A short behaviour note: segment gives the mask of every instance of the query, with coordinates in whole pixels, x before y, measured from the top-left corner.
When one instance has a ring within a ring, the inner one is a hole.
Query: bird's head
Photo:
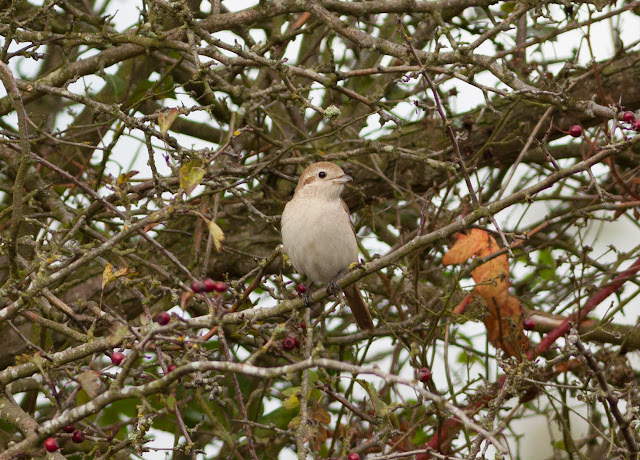
[[[310,196],[323,198],[329,200],[338,199],[344,188],[345,184],[353,180],[351,176],[347,175],[338,165],[328,162],[317,162],[307,167],[303,172],[298,182],[295,193],[298,196]]]

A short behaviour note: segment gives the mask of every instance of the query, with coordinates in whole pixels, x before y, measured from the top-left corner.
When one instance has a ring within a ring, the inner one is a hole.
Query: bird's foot
[[[303,300],[305,305],[305,307],[310,308],[314,305],[314,302],[312,298],[312,294],[311,290],[307,289],[302,295]]]
[[[327,285],[327,291],[330,295],[335,296],[340,292],[340,290],[337,286],[336,281],[336,279],[340,276],[338,275],[330,281]]]

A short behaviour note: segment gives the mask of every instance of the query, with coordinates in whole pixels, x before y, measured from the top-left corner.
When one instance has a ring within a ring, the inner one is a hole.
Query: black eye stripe
[[[327,177],[326,176],[326,172],[325,171],[321,171],[318,173],[318,177],[323,178]]]

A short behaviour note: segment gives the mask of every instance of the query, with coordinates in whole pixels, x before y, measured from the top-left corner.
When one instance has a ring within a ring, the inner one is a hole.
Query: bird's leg
[[[337,297],[338,293],[342,291],[337,287],[336,281],[345,271],[346,270],[341,270],[335,277],[331,279],[327,285],[327,291],[329,294]]]
[[[302,296],[304,301],[305,307],[310,308],[313,306],[314,302],[312,299],[312,293],[311,289],[307,289],[303,294]]]

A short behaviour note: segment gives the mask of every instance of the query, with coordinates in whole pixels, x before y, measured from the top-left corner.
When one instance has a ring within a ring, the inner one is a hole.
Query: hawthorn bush
[[[640,268],[640,1],[581,1],[498,2],[491,0],[400,1],[276,0],[240,5],[228,1],[0,0],[0,75],[4,90],[0,99],[0,340],[0,458],[299,458],[616,458],[635,459],[638,454],[638,272]],[[306,286],[280,247],[279,218],[303,168],[314,161],[336,161],[355,179],[344,193],[361,246],[361,262],[335,280],[339,289],[358,280],[376,324],[375,331],[358,332],[348,309],[323,286]],[[531,429],[537,419],[549,430]]]

